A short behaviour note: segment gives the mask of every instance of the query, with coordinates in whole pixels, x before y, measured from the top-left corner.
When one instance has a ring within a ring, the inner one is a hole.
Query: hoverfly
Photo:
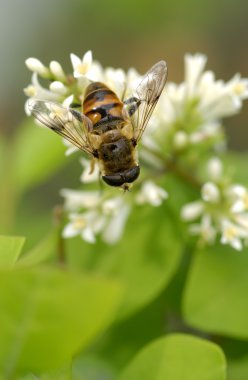
[[[93,160],[93,162],[98,161],[102,178],[109,186],[121,187],[125,190],[129,189],[130,184],[138,178],[140,171],[137,155],[137,145],[143,134],[157,102],[165,85],[167,74],[167,67],[165,61],[159,61],[146,73],[132,96],[123,101],[107,86],[100,82],[91,82],[86,88],[82,103],[82,112],[77,111],[75,108],[67,108],[57,103],[48,101],[34,100],[29,100],[29,108],[33,116],[40,122],[66,139],[81,150],[89,154]]]

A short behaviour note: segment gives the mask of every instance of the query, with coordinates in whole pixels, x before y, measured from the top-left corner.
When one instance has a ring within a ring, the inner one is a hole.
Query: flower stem
[[[159,152],[153,150],[149,148],[146,148],[155,158],[161,161],[162,167],[161,173],[171,172],[192,186],[197,189],[201,189],[202,185],[201,181],[195,176],[190,173],[193,171],[187,171],[181,167],[178,163],[178,161],[176,155],[172,155],[168,158],[167,159]]]
[[[63,218],[63,208],[61,205],[57,205],[54,209],[53,211],[53,215],[55,223],[56,228],[57,226],[58,234],[57,245],[56,250],[58,261],[58,262],[61,266],[65,266],[66,262],[65,242],[63,236],[62,238]]]

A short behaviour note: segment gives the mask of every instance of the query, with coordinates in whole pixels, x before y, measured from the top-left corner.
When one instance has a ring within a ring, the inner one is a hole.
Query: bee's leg
[[[95,158],[92,158],[90,164],[90,169],[89,174],[92,174],[94,172],[95,166]]]
[[[74,102],[70,104],[70,107],[73,108],[80,108],[83,106],[79,103]]]
[[[100,196],[102,194],[104,190],[103,181],[101,177],[102,177],[101,174],[100,170],[99,172],[98,180],[99,184],[99,188]]]

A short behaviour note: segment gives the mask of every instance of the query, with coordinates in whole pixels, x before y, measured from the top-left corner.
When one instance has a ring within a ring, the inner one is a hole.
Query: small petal
[[[74,70],[76,70],[77,66],[81,65],[81,59],[76,55],[72,53],[70,55],[72,65]]]
[[[85,240],[87,242],[92,244],[96,242],[96,239],[94,234],[91,228],[90,227],[86,227],[82,232],[81,235],[84,241]]]
[[[128,205],[124,205],[115,216],[111,219],[109,223],[104,230],[103,234],[103,238],[106,243],[111,244],[115,244],[121,237],[127,219],[130,212],[130,208]]]
[[[78,235],[79,232],[74,227],[73,223],[68,223],[70,224],[67,224],[64,228],[62,232],[62,236],[65,238],[70,238],[75,236]]]

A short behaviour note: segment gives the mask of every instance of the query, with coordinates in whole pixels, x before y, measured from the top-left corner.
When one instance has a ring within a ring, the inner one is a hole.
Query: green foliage
[[[240,254],[230,248],[221,246],[216,246],[195,253],[187,281],[184,296],[184,319],[191,325],[197,328],[213,333],[221,334],[243,339],[248,339],[248,331],[247,327],[248,315],[248,299],[247,295],[248,287],[248,278],[247,274],[248,260],[247,249]]]
[[[47,179],[59,168],[67,162],[64,155],[65,149],[59,138],[52,133],[48,133],[41,127],[36,126],[32,120],[20,127],[20,132],[16,137],[15,144],[14,142],[15,159],[13,163],[13,179],[19,191],[23,192]]]
[[[25,241],[25,238],[21,237],[3,236],[0,235],[0,267],[7,268],[14,266],[14,265],[18,258],[21,252],[23,245]]]
[[[81,239],[68,241],[69,259],[74,268],[80,265],[84,268],[120,278],[125,285],[126,290],[120,311],[119,318],[123,319],[141,308],[156,297],[156,296],[168,283],[175,272],[180,261],[182,250],[182,242],[172,224],[170,212],[166,207],[162,206],[160,208],[151,210],[148,208],[137,208],[129,220],[127,228],[127,238],[122,239],[119,243],[112,247],[99,242],[99,244],[93,247],[85,244],[80,255],[76,252],[83,246]],[[154,222],[151,229],[151,220]]]
[[[143,348],[125,369],[119,378],[121,380],[134,380],[138,379],[147,380],[165,379],[176,380],[222,380],[226,379],[225,373],[226,365],[224,355],[218,346],[212,343],[193,337],[185,335],[176,334],[161,338]]]
[[[79,349],[89,344],[96,334],[103,330],[111,321],[118,305],[121,294],[119,284],[94,276],[80,275],[76,273],[63,272],[59,270],[41,268],[33,270],[27,270],[2,271],[0,278],[0,304],[1,310],[0,323],[1,327],[0,336],[1,343],[0,354],[0,367],[6,380],[23,371],[32,371],[39,374],[48,370],[55,369],[67,362]]]

